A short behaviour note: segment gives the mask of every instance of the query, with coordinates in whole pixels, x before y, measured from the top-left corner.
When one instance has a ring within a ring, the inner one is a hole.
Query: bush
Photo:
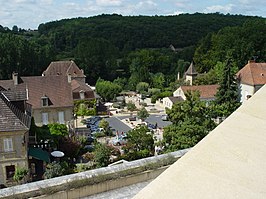
[[[19,181],[23,180],[24,177],[28,174],[28,170],[25,168],[16,167],[15,173],[13,177],[13,179],[17,182],[21,182]]]

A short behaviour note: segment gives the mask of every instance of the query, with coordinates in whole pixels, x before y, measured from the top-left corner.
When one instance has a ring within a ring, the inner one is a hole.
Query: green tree
[[[109,126],[109,122],[103,118],[99,123],[99,127],[104,129],[104,131],[105,135],[109,135],[113,132],[111,132]]]
[[[59,148],[59,144],[61,139],[65,136],[68,135],[68,130],[66,125],[64,124],[54,123],[50,123],[52,124],[48,124],[48,126],[50,133],[57,148]]]
[[[151,75],[152,83],[152,87],[154,88],[163,89],[165,86],[166,80],[165,82],[165,77],[163,73],[155,73],[157,74],[153,74]]]
[[[148,157],[154,155],[154,145],[153,132],[152,132],[145,126],[141,126],[132,130],[127,133],[127,143],[125,147],[123,147],[125,154],[124,158],[128,160],[134,160],[143,158]]]
[[[238,88],[235,78],[235,74],[237,70],[237,68],[233,62],[232,58],[228,57],[226,62],[223,66],[223,71],[222,76],[220,80],[220,86],[217,91],[215,103],[216,107],[214,108],[216,112],[216,116],[222,116],[226,117],[228,116],[240,106],[239,98],[238,93],[239,95]]]
[[[106,145],[101,143],[97,143],[95,146],[94,157],[94,161],[97,167],[103,167],[108,165],[109,163],[110,165],[110,158],[111,152],[110,148]]]
[[[143,122],[148,116],[149,118],[149,114],[148,111],[144,108],[146,107],[142,107],[138,112],[137,114],[138,118],[140,118]]]
[[[131,112],[135,111],[137,109],[134,103],[130,102],[129,101],[126,105],[128,110]]]
[[[172,124],[164,128],[164,135],[163,142],[167,151],[173,151],[182,149],[192,147],[196,144],[203,138],[215,127],[215,123],[213,121],[210,116],[210,112],[205,102],[199,100],[199,92],[186,92],[186,101],[182,102],[176,102],[171,109],[167,111],[168,116]]]
[[[120,86],[117,84],[113,83],[109,81],[101,80],[103,79],[98,79],[96,85],[96,92],[102,97],[104,101],[110,101],[114,99],[122,90],[121,86]]]
[[[139,82],[136,87],[136,91],[140,93],[144,93],[148,91],[149,85],[148,83],[144,82]]]
[[[47,179],[48,179],[61,176],[64,175],[65,170],[64,169],[60,164],[59,162],[51,162],[53,163],[49,163],[46,167],[46,170],[44,174],[44,178]]]

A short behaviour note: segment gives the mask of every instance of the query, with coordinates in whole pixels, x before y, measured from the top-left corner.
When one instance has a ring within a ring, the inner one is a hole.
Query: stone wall
[[[14,199],[17,198],[23,199],[24,198],[43,198],[50,199],[65,198],[69,199],[83,197],[126,186],[145,181],[155,178],[169,166],[186,153],[188,149],[147,158],[112,166],[69,175],[21,185],[0,190],[0,198]]]

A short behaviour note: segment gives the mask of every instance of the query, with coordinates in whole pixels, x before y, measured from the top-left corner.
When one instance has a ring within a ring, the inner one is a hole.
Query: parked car
[[[117,138],[116,137],[113,141],[112,139],[112,144],[116,146],[118,146],[123,145],[127,143],[127,137],[121,136]]]
[[[156,129],[158,127],[156,125],[149,123],[148,122],[147,127],[150,129]]]
[[[98,128],[94,130],[94,132],[93,130],[91,134],[94,135],[95,134],[104,132],[104,129],[102,128]]]
[[[168,119],[168,115],[162,115],[162,118],[160,118],[164,121],[167,121]]]
[[[90,152],[92,152],[94,150],[94,146],[92,145],[85,145],[84,148]]]
[[[95,140],[94,137],[90,136],[88,136],[86,140],[87,145],[88,144],[92,144],[94,141]]]

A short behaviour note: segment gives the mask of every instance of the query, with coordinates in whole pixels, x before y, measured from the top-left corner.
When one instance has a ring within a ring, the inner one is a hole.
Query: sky
[[[11,30],[14,25],[24,29],[38,29],[39,24],[62,19],[81,17],[88,17],[103,14],[112,14],[114,13],[126,16],[131,16],[146,15],[150,16],[157,15],[177,15],[183,13],[193,13],[197,12],[202,13],[211,13],[218,12],[226,14],[228,13],[233,14],[237,14],[266,17],[266,0],[0,0],[0,24],[4,27],[9,27]]]

